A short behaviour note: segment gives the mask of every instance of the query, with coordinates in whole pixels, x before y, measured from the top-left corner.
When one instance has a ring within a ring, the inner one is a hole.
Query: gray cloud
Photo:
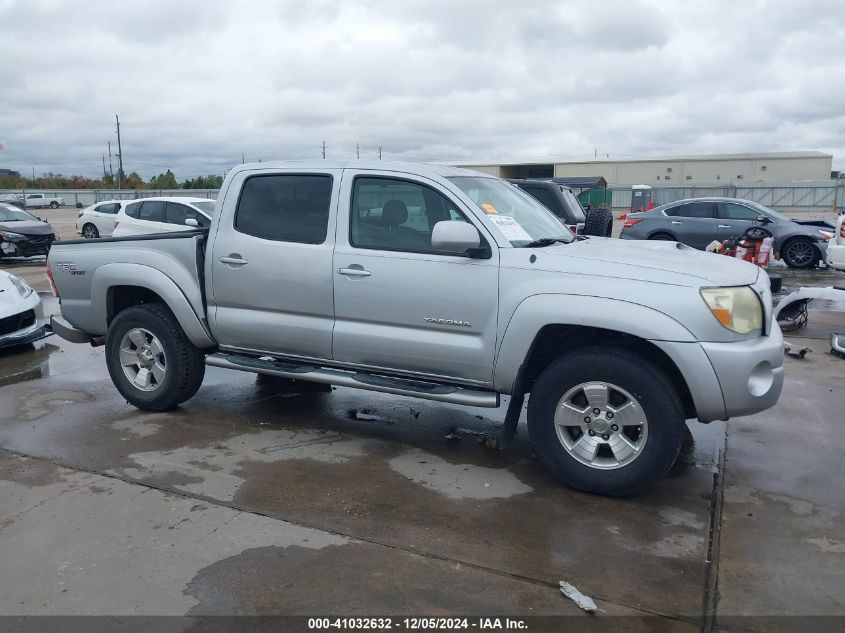
[[[671,3],[656,0],[541,2],[427,0],[334,2],[325,1],[169,2],[154,0],[133,5],[53,0],[0,0],[0,54],[6,62],[0,69],[0,166],[96,176],[108,139],[115,145],[114,112],[121,116],[126,168],[148,177],[170,167],[179,178],[226,171],[245,154],[248,160],[319,157],[321,141],[328,142],[330,157],[351,158],[358,140],[364,156],[373,157],[381,144],[386,158],[461,160],[592,155],[593,149],[616,156],[653,154],[818,149],[836,154],[835,165],[845,169],[845,76],[840,55],[845,46],[845,27],[837,0]]]

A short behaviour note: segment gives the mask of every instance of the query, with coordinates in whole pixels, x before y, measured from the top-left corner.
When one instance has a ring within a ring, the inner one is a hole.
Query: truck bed
[[[54,244],[48,256],[48,265],[60,299],[62,315],[70,324],[94,336],[101,336],[106,333],[115,295],[115,289],[129,285],[136,281],[149,287],[154,279],[159,286],[164,284],[183,295],[200,321],[205,322],[204,269],[204,250],[207,234],[206,229],[147,235],[62,241]]]

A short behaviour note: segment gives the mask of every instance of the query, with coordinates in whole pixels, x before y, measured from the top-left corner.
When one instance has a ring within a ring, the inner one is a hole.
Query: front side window
[[[709,219],[714,217],[713,207],[713,203],[709,202],[695,202],[677,206],[667,210],[666,214],[670,216],[693,218],[705,218]]]
[[[438,253],[431,247],[431,237],[434,226],[438,221],[468,221],[452,202],[436,191],[424,185],[409,181],[371,177],[357,177],[354,183],[351,208],[350,229],[350,243],[359,248],[427,253]]]
[[[120,203],[105,203],[96,208],[97,212],[108,214],[115,214],[119,209]]]
[[[754,221],[762,214],[746,206],[733,203],[719,203],[719,217],[724,219]]]
[[[235,229],[242,233],[269,240],[313,244],[322,244],[326,239],[328,227],[333,179],[328,175],[310,175],[279,174],[271,175],[252,176],[245,181],[235,214]]]

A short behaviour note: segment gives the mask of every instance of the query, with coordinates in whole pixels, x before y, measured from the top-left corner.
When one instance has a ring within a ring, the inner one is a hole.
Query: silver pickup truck
[[[669,242],[636,242],[575,236],[535,199],[505,181],[474,172],[435,165],[324,161],[241,165],[230,172],[223,185],[209,230],[197,230],[189,219],[183,233],[56,243],[49,254],[48,271],[61,304],[61,316],[52,318],[53,330],[69,341],[104,344],[108,370],[117,389],[133,405],[152,412],[171,408],[192,397],[202,384],[205,365],[481,407],[499,407],[501,396],[510,396],[502,430],[503,444],[513,436],[528,393],[528,432],[539,458],[563,482],[578,489],[613,495],[641,492],[668,471],[680,451],[687,418],[705,422],[762,411],[776,404],[783,383],[782,336],[772,314],[768,276],[754,265]]]

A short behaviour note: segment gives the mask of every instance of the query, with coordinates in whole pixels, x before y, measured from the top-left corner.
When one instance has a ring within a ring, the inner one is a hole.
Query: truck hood
[[[588,239],[544,248],[530,249],[538,257],[537,266],[547,270],[631,279],[660,283],[698,287],[704,285],[724,286],[751,285],[757,280],[759,269],[754,264],[726,256],[700,251],[680,243],[661,241],[642,241],[592,237]]]
[[[32,220],[26,220],[24,221],[0,222],[0,230],[25,235],[32,236],[49,235],[53,233],[53,227],[48,223]]]

